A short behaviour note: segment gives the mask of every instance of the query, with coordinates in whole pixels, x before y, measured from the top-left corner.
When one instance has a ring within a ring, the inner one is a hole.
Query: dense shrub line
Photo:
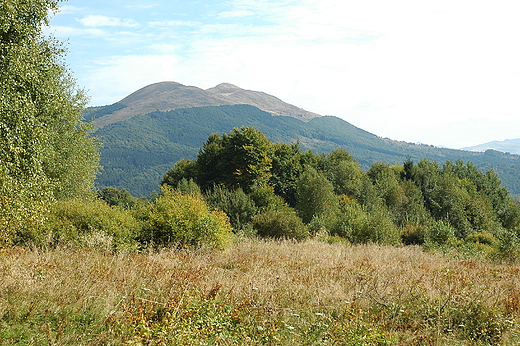
[[[520,205],[509,194],[493,171],[481,172],[471,163],[447,162],[441,167],[437,163],[425,160],[415,163],[409,160],[402,165],[375,164],[365,173],[349,153],[340,148],[324,155],[301,151],[297,144],[289,145],[269,142],[260,132],[250,128],[241,128],[223,136],[213,134],[204,145],[197,160],[191,161],[182,160],[166,173],[160,193],[148,200],[134,198],[127,191],[108,188],[99,191],[97,199],[82,199],[62,200],[52,204],[44,222],[19,229],[14,238],[14,243],[44,246],[68,245],[98,247],[108,250],[133,250],[174,246],[223,248],[232,241],[233,233],[280,239],[289,238],[300,240],[311,236],[354,244],[417,244],[429,248],[451,249],[503,259],[516,260],[520,254]]]

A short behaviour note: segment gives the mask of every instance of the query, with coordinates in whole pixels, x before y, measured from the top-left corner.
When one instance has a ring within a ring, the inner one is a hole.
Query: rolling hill
[[[464,148],[462,149],[465,150],[483,152],[489,149],[491,149],[503,152],[508,152],[514,154],[520,154],[520,138],[515,139],[507,139],[503,141],[493,141],[478,145]]]
[[[130,95],[116,104],[88,109],[85,115],[86,119],[94,119],[98,127],[95,135],[105,143],[101,151],[101,163],[104,169],[97,179],[97,187],[111,186],[126,189],[136,196],[148,196],[151,191],[156,190],[164,173],[181,158],[195,158],[200,147],[211,133],[227,133],[235,127],[252,126],[261,131],[273,142],[292,142],[299,141],[303,149],[324,152],[343,146],[366,169],[374,162],[403,163],[408,157],[415,161],[425,158],[443,163],[447,160],[473,161],[481,170],[494,169],[513,194],[520,195],[520,156],[489,150],[483,153],[441,148],[396,141],[379,137],[361,129],[337,117],[319,115],[285,103],[277,98],[260,92],[244,90],[230,84],[223,84],[208,90],[183,86],[177,83],[168,82],[151,85]]]

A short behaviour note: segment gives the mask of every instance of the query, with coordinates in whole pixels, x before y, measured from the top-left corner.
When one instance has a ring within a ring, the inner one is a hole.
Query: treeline
[[[426,244],[451,246],[473,244],[484,250],[507,252],[517,246],[520,229],[520,206],[509,194],[493,171],[483,172],[470,162],[448,161],[442,166],[433,161],[423,160],[416,162],[408,160],[401,165],[375,163],[365,172],[346,150],[340,149],[320,154],[302,150],[298,144],[271,143],[258,129],[243,127],[222,135],[212,134],[204,144],[195,160],[180,160],[165,175],[162,183],[185,193],[200,192],[211,207],[226,212],[235,231],[251,232],[263,236],[301,238],[320,234],[351,243],[414,244]]]
[[[145,249],[167,247],[200,247],[225,248],[238,235],[301,240],[312,236],[326,241],[356,244],[371,243],[395,245],[418,245],[448,249],[457,248],[471,253],[511,260],[519,259],[520,205],[509,194],[493,171],[481,172],[471,163],[447,161],[442,167],[433,161],[425,160],[415,163],[409,159],[401,165],[375,163],[365,172],[344,148],[320,154],[302,150],[298,144],[272,143],[259,131],[249,126],[222,135],[214,134],[209,137],[194,160],[180,160],[164,176],[160,192],[149,198],[135,198],[127,191],[109,187],[97,192],[97,198],[64,199],[51,204],[43,222],[19,229],[11,236],[11,243],[44,247],[68,246],[96,248],[106,251],[139,251]]]
[[[494,170],[514,197],[520,197],[520,156],[489,150],[485,153],[480,153],[400,142],[381,138],[362,130],[343,120],[332,116],[319,117],[307,122],[284,116],[274,116],[248,104],[228,106],[185,108],[164,112],[156,112],[134,116],[130,119],[98,128],[95,134],[104,144],[100,151],[102,170],[96,180],[96,187],[101,188],[108,186],[126,189],[136,196],[148,196],[160,183],[164,172],[182,158],[195,159],[202,143],[213,133],[224,133],[235,127],[246,126],[258,129],[274,142],[292,143],[299,140],[302,150],[311,150],[316,153],[327,153],[339,147],[345,148],[366,172],[374,162],[382,162],[390,164],[402,164],[409,156],[415,163],[424,158],[443,164],[447,159],[454,161],[461,159],[465,162],[470,161],[482,171]],[[100,115],[118,105],[113,105],[94,109]],[[91,113],[87,111],[86,117],[92,117]]]

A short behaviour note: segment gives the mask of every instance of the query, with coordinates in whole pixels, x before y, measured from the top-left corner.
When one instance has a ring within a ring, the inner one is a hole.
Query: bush
[[[488,245],[494,247],[498,247],[499,243],[498,239],[491,233],[487,231],[483,231],[479,232],[475,232],[467,236],[465,240],[468,242]]]
[[[281,210],[285,208],[286,204],[283,198],[279,196],[274,192],[274,188],[271,186],[260,186],[258,187],[254,187],[249,195],[254,202],[257,208],[262,211],[269,210]]]
[[[300,240],[305,238],[308,234],[307,230],[300,217],[297,216],[289,207],[281,211],[268,210],[255,216],[252,221],[253,228],[256,229],[258,236],[275,238],[279,239],[288,238]]]
[[[139,238],[143,245],[166,246],[175,245],[183,247],[199,247],[205,245],[216,248],[223,248],[230,242],[233,235],[231,226],[228,218],[223,211],[212,211],[204,201],[201,195],[186,195],[165,185],[161,189],[162,193],[155,201],[145,208],[138,211],[138,217],[144,224]]]
[[[406,245],[422,245],[425,241],[425,226],[420,224],[418,225],[407,224],[402,227],[401,236],[402,241]]]
[[[76,200],[60,201],[52,205],[46,221],[41,228],[34,228],[18,235],[18,243],[30,243],[40,246],[49,246],[68,245],[84,247],[94,247],[106,250],[133,249],[138,247],[135,238],[140,225],[129,212],[116,207],[112,207],[101,200]]]
[[[454,227],[450,225],[450,223],[443,221],[437,221],[428,228],[425,233],[425,242],[432,244],[442,245],[447,244],[451,241],[456,240],[455,233],[456,231]]]
[[[346,238],[352,243],[356,244],[365,243],[390,244],[396,244],[400,243],[400,235],[398,230],[389,216],[383,211],[376,209],[369,213],[357,202],[345,202],[341,204],[341,213],[338,214],[336,222],[332,228],[331,234],[340,236]]]
[[[251,197],[244,192],[241,188],[235,190],[231,190],[225,187],[220,186],[216,186],[205,195],[205,199],[212,208],[224,211],[229,218],[232,226],[235,231],[238,231],[245,228],[257,212],[257,208]]]

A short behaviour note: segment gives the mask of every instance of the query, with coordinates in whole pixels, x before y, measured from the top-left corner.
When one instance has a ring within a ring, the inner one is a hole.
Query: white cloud
[[[157,4],[142,4],[140,5],[128,5],[124,6],[127,8],[134,9],[147,9],[154,8],[158,6]]]
[[[79,12],[86,9],[84,7],[80,7],[67,5],[61,5],[63,6],[59,6],[59,10],[58,14],[70,14]]]
[[[131,27],[139,27],[140,25],[139,23],[132,19],[121,18],[111,17],[100,15],[89,15],[82,18],[76,20],[85,26],[90,27],[116,26]]]
[[[145,34],[141,28],[135,35],[148,34],[153,40],[142,45],[161,55],[138,56],[133,50],[132,56],[109,58],[89,74],[88,87],[96,95],[113,95],[110,104],[149,83],[170,80],[206,88],[227,81],[245,88],[264,91],[314,112],[339,116],[355,125],[381,136],[414,142],[418,141],[439,145],[462,146],[482,142],[477,137],[471,142],[471,135],[482,137],[488,133],[497,136],[500,130],[510,138],[519,137],[512,134],[520,127],[520,106],[517,101],[520,90],[520,52],[516,44],[520,27],[511,3],[500,1],[490,4],[464,0],[456,1],[440,0],[428,3],[408,0],[385,1],[381,0],[354,1],[320,0],[232,0],[225,11],[211,17],[207,24],[190,20],[170,20],[152,21],[153,17],[139,20],[147,25]],[[139,24],[131,20],[100,16],[88,16],[81,20],[89,29],[59,29],[72,35],[102,33],[97,27],[112,25],[131,27]],[[102,104],[99,97],[95,96],[95,104]],[[504,129],[504,123],[515,124]],[[127,51],[136,49],[134,43]]]
[[[53,26],[48,29],[53,32],[60,37],[83,36],[101,36],[103,37],[107,35],[106,31],[99,29],[88,29],[78,28],[66,26]]]
[[[182,26],[197,26],[201,24],[198,22],[191,21],[171,20],[167,20],[165,21],[157,21],[149,22],[148,25],[152,27],[163,27]]]
[[[248,10],[232,10],[234,11],[229,11],[220,13],[218,16],[222,18],[235,18],[246,17],[255,15],[256,14],[252,11]]]
[[[150,46],[150,48],[161,53],[166,54],[170,54],[174,53],[177,49],[177,46],[172,44],[168,44],[164,43],[165,44],[154,44]]]

